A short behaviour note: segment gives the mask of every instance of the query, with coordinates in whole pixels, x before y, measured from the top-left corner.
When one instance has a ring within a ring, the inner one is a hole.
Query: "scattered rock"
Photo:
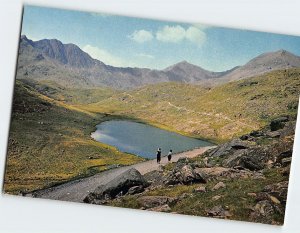
[[[244,141],[244,140],[248,140],[249,139],[249,135],[243,135],[239,138]]]
[[[220,199],[222,196],[218,195],[212,197],[212,201],[216,201]]]
[[[207,192],[206,191],[206,187],[204,186],[200,186],[196,188],[195,187],[194,192],[199,193]]]
[[[276,197],[269,195],[268,195],[270,200],[275,204],[280,204],[280,202]]]
[[[281,174],[284,176],[289,176],[290,172],[290,165],[287,166],[282,168],[281,170]]]
[[[261,131],[255,131],[257,130],[253,131],[250,133],[250,136],[255,137],[259,137],[264,136],[264,133]]]
[[[231,216],[232,216],[229,211],[225,210],[222,206],[216,206],[211,209],[207,210],[206,209],[207,216],[219,218],[227,218]]]
[[[122,196],[128,193],[129,189],[133,187],[140,186],[140,190],[145,187],[149,185],[148,184],[142,176],[137,170],[132,168],[126,171],[118,176],[117,177],[106,184],[105,185],[101,185],[87,195],[83,201],[87,203],[92,203],[96,204],[100,202],[101,205],[102,201],[113,199],[117,197]],[[137,191],[137,188],[134,188],[135,191]]]
[[[146,210],[161,212],[171,212],[171,209],[168,204],[165,204],[165,205],[154,207]]]
[[[272,221],[274,212],[274,209],[271,203],[267,200],[263,200],[263,201],[258,202],[253,209],[253,211],[250,215],[250,220],[257,222],[269,223],[269,225]]]
[[[218,182],[212,189],[212,191],[214,191],[218,190],[222,188],[226,188],[226,185],[222,182]]]
[[[270,195],[276,197],[279,201],[285,205],[287,197],[288,183],[288,181],[282,181],[284,182],[275,183],[277,184],[268,185],[262,190]]]
[[[277,131],[270,131],[272,132],[267,132],[266,135],[267,137],[274,138],[279,138],[281,135],[281,133]]]
[[[177,199],[169,197],[163,196],[141,196],[143,197],[139,197],[137,200],[140,205],[148,209],[151,208],[162,206],[168,204],[172,204],[177,201]]]
[[[291,149],[284,151],[280,153],[277,157],[276,162],[277,162],[281,163],[282,159],[287,158],[293,157],[292,156],[292,149]]]
[[[250,197],[256,197],[257,196],[256,193],[248,193],[246,194]]]
[[[283,158],[281,161],[282,166],[285,167],[291,164],[291,162],[292,158],[290,157],[288,158]]]

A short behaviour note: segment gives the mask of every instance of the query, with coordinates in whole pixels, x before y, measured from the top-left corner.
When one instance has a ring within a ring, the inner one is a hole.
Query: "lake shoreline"
[[[156,163],[156,159],[152,159],[131,165],[123,166],[116,168],[109,169],[90,176],[74,179],[40,189],[32,191],[27,193],[23,193],[23,196],[32,197],[52,199],[58,200],[78,202],[84,202],[79,198],[85,197],[86,193],[90,192],[94,187],[98,185],[99,181],[106,183],[108,182],[120,173],[131,168],[135,168],[141,172],[141,175],[151,171],[159,169],[159,166],[169,164],[165,157],[162,157],[166,159],[159,164]],[[200,155],[204,153],[210,149],[215,148],[215,146],[209,146],[207,147],[203,147],[180,153],[174,154],[172,158],[172,162],[176,162],[180,158],[186,157],[187,158],[193,158]],[[70,192],[74,190],[75,188],[77,192]]]
[[[95,130],[90,132],[90,134],[91,134],[97,130],[97,125],[108,121],[115,120],[126,121],[126,120],[151,126],[164,130],[175,133],[191,138],[208,142],[215,145],[218,145],[226,142],[227,140],[226,141],[222,140],[218,140],[206,137],[202,137],[184,132],[173,129],[165,125],[155,122],[148,121],[143,119],[132,117],[124,115],[115,115],[107,113],[97,113],[97,115],[99,114],[103,114],[105,115],[105,119],[100,120],[98,124],[94,125],[93,129]]]
[[[169,131],[143,122],[119,118],[115,118],[111,119],[107,119],[94,126],[95,130],[90,135],[91,138],[97,142],[113,147],[120,152],[133,155],[147,159],[151,159],[155,158],[156,151],[158,147],[162,148],[163,153],[162,156],[166,156],[170,149],[172,149],[174,154],[192,150],[192,149],[210,146],[214,146],[217,145],[208,141],[186,136],[173,131]]]

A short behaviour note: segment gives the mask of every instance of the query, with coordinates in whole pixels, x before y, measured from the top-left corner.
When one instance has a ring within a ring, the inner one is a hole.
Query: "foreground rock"
[[[193,168],[190,164],[189,160],[185,158],[183,158],[178,160],[174,169],[164,177],[164,184],[168,185],[183,184],[203,183],[206,183],[205,177],[201,176],[201,174],[200,173],[196,173]]]
[[[85,197],[84,202],[89,203],[98,204],[102,204],[109,200],[113,199],[117,197],[122,196],[128,193],[133,194],[138,193],[144,191],[144,188],[148,186],[148,184],[141,174],[135,169],[133,168],[128,170],[121,174],[111,181],[106,184],[107,185],[102,185],[98,187],[92,192]]]
[[[208,210],[206,210],[207,216],[218,218],[230,218],[228,217],[232,216],[230,212],[221,206],[216,206]]]

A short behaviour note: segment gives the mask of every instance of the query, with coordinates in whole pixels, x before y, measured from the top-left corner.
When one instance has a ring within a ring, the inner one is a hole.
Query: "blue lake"
[[[206,141],[200,140],[194,138],[188,137],[172,132],[161,129],[148,125],[131,121],[123,120],[110,120],[102,123],[96,126],[97,130],[90,135],[94,140],[116,147],[120,151],[129,153],[141,156],[145,158],[155,158],[157,149],[159,146],[162,150],[162,155],[166,155],[171,148],[175,154],[176,153],[181,152],[201,147],[211,146],[213,144]]]

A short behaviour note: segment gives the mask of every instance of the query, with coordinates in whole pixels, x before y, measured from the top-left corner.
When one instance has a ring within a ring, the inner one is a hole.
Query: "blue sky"
[[[300,56],[300,37],[235,29],[223,28],[198,24],[192,24],[162,21],[97,13],[85,12],[40,7],[25,5],[24,10],[22,28],[22,33],[32,40],[49,39],[55,38],[65,43],[74,43],[94,57],[109,65],[125,67],[144,67],[156,69],[163,69],[178,62],[185,60],[191,63],[212,71],[224,71],[245,63],[261,53],[284,49]]]

